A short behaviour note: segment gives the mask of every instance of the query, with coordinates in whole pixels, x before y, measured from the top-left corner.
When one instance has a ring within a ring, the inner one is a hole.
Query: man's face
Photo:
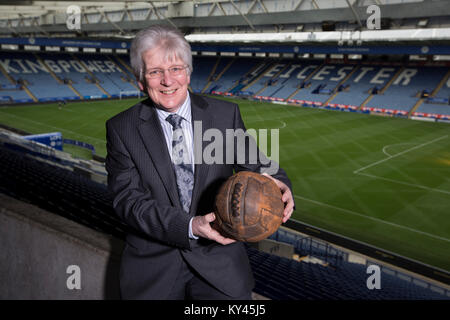
[[[144,66],[144,83],[139,81],[139,86],[142,91],[145,88],[152,101],[162,109],[169,112],[176,112],[186,99],[187,95],[188,86],[190,82],[190,77],[188,73],[186,64],[178,58],[171,60],[166,60],[165,51],[157,47],[157,48],[144,52],[143,56]],[[168,69],[175,68],[178,70],[175,74],[171,74]],[[180,73],[180,69],[175,67],[183,68]],[[163,71],[162,74],[157,71]],[[159,73],[159,76],[154,76]]]

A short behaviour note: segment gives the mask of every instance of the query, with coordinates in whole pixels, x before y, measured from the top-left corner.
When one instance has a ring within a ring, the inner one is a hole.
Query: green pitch
[[[296,210],[292,218],[446,270],[450,270],[450,124],[429,123],[396,118],[388,118],[358,114],[238,100],[231,100],[239,103],[247,128],[262,129],[279,129],[280,149],[280,164],[287,172],[292,181],[296,204]],[[83,141],[94,145],[98,155],[105,156],[105,120],[137,102],[137,100],[130,100],[71,103],[59,109],[56,104],[0,108],[0,123],[35,133],[60,131],[67,138]],[[82,157],[90,155],[85,150],[72,146],[69,150]]]

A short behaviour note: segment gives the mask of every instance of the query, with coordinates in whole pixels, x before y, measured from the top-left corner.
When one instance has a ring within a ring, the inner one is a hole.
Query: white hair
[[[154,48],[162,48],[165,52],[165,56],[168,61],[178,59],[182,60],[188,67],[188,74],[191,74],[193,70],[192,61],[192,54],[190,45],[179,30],[173,27],[165,25],[153,25],[143,30],[139,31],[134,39],[133,39],[130,50],[130,60],[132,69],[135,76],[139,81],[144,82],[144,77],[145,67],[143,59],[143,53]]]

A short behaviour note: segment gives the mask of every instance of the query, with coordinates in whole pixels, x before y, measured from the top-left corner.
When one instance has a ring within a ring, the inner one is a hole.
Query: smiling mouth
[[[169,90],[159,91],[163,94],[166,95],[170,95],[176,92],[178,90],[176,89],[172,89],[174,90]]]

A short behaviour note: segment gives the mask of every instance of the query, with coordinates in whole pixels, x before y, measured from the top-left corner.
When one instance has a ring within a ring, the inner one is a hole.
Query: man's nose
[[[170,74],[169,70],[164,70],[163,73],[161,80],[161,83],[167,86],[170,86],[174,81],[171,74]]]

